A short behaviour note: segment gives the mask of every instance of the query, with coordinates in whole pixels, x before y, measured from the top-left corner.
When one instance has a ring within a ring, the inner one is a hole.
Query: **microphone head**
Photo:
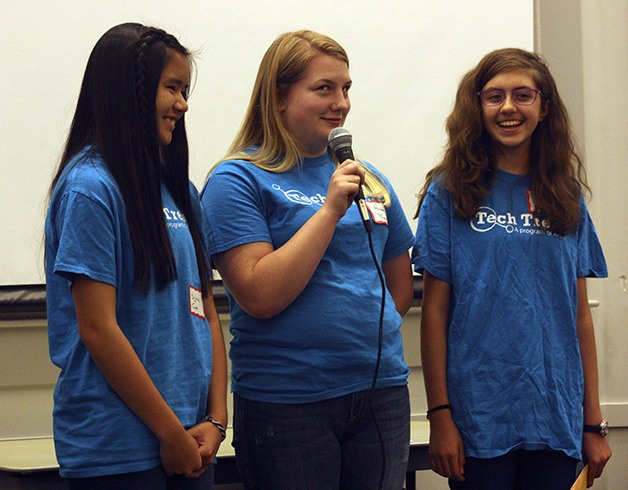
[[[329,132],[328,139],[328,143],[332,150],[336,153],[339,148],[348,147],[350,148],[352,144],[352,135],[348,130],[343,127],[336,127]]]

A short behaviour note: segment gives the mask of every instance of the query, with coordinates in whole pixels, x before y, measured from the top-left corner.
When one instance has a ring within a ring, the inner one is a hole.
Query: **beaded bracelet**
[[[221,435],[221,441],[224,441],[226,438],[226,429],[224,425],[218,421],[217,421],[210,416],[212,415],[206,415],[203,419],[202,421],[212,423],[219,431]]]
[[[431,409],[427,410],[426,414],[426,418],[429,420],[430,419],[430,415],[434,412],[447,409],[450,410],[451,410],[451,405],[447,404],[443,404],[435,407]]]

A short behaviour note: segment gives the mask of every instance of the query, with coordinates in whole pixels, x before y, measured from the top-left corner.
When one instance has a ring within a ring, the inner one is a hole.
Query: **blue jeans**
[[[181,475],[175,475],[169,478],[161,466],[144,471],[121,474],[82,478],[67,478],[68,488],[72,490],[212,490],[214,479],[214,465],[211,465],[199,478],[187,478]]]
[[[257,402],[244,399],[234,393],[234,436],[233,441],[239,470],[245,489],[300,490],[376,489],[397,490],[403,488],[409,453],[410,429],[410,406],[407,386],[402,386],[355,393],[332,399],[303,404],[281,404]],[[380,488],[380,479],[383,475],[383,483]]]
[[[578,461],[559,451],[545,450],[536,451],[520,450],[514,450],[502,456],[494,458],[466,458],[465,465],[465,482],[449,480],[450,489],[455,490],[569,490],[575,480]]]

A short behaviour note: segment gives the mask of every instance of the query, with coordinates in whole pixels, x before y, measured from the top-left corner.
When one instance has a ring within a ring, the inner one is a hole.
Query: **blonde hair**
[[[235,159],[247,161],[267,171],[279,173],[287,172],[302,162],[302,144],[287,130],[279,109],[280,103],[279,94],[301,79],[310,61],[319,54],[329,55],[344,62],[349,66],[348,54],[337,42],[327,36],[306,29],[280,34],[267,50],[260,64],[250,101],[242,124],[225,156],[220,162]],[[390,200],[390,193],[387,187],[374,172],[364,165],[366,171],[365,186],[370,194],[378,197],[387,205]]]

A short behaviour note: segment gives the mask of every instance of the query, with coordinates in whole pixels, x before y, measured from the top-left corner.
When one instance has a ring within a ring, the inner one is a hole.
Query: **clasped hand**
[[[202,423],[192,427],[169,440],[160,440],[160,456],[163,468],[168,475],[179,474],[192,478],[198,477],[213,463],[222,440],[219,432],[210,424]]]

